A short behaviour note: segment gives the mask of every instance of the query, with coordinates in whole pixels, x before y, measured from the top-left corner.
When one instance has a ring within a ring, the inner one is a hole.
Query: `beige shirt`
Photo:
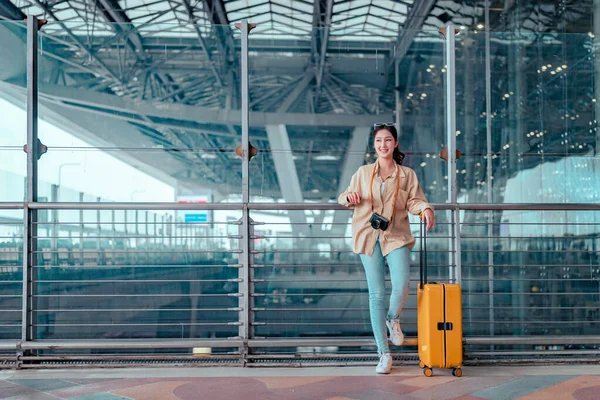
[[[384,256],[397,249],[407,245],[411,251],[416,241],[411,233],[408,218],[408,212],[414,215],[418,215],[427,208],[433,208],[427,201],[417,179],[415,172],[408,167],[397,165],[396,171],[386,179],[382,196],[381,189],[383,182],[378,173],[378,163],[361,166],[352,177],[350,185],[338,198],[339,204],[354,208],[352,220],[353,244],[353,252],[371,256],[375,247],[378,237],[382,252]],[[396,204],[396,212],[386,231],[372,229],[369,221],[374,211],[389,220],[391,217],[395,191],[397,187],[397,179],[400,179],[400,187]],[[359,205],[353,205],[348,202],[347,195],[351,192],[357,192],[361,198]],[[375,175],[373,181],[373,202],[374,209],[371,208],[369,188],[373,168],[375,168]]]

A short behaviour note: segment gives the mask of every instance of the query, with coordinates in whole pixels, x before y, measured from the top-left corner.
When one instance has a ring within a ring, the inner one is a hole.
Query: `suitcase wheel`
[[[433,375],[433,370],[430,368],[428,367],[424,369],[424,372],[423,370],[425,376],[430,377]]]
[[[457,377],[461,377],[462,375],[462,369],[460,368],[454,368],[452,372],[452,375]]]
[[[419,362],[419,366],[421,369],[425,368],[425,364],[421,361]]]

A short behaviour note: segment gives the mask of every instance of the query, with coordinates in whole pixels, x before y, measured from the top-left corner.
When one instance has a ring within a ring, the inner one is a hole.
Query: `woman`
[[[386,325],[390,332],[390,341],[395,345],[401,345],[405,339],[400,326],[399,316],[409,293],[409,279],[410,253],[415,243],[410,231],[408,212],[414,215],[419,215],[427,221],[427,231],[435,225],[434,212],[424,196],[415,173],[412,169],[401,165],[403,156],[398,147],[398,135],[394,124],[376,124],[373,133],[374,144],[378,157],[375,163],[360,167],[353,176],[349,187],[339,196],[338,201],[341,205],[354,208],[352,220],[353,242],[353,252],[359,254],[365,270],[369,293],[369,303],[371,323],[380,359],[375,372],[387,374],[391,371],[392,363],[386,332]],[[385,303],[385,269],[384,256],[388,262],[392,287],[389,307],[386,317]]]

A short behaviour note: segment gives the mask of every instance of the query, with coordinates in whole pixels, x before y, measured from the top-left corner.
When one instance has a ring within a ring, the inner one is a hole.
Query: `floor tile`
[[[410,394],[410,399],[418,399],[429,400],[433,399],[440,400],[450,400],[462,396],[470,394],[475,395],[473,392],[482,389],[506,383],[515,380],[515,377],[507,376],[501,376],[481,377],[463,377],[444,384],[422,389]]]
[[[56,397],[46,393],[38,392],[32,392],[34,393],[23,394],[18,396],[6,398],[1,399],[3,400],[57,400],[57,398]]]
[[[111,393],[133,399],[138,400],[178,400],[179,398],[174,394],[174,390],[179,387],[188,383],[189,383],[189,380],[169,380],[167,381],[157,382],[126,388],[111,390]]]
[[[4,399],[13,397],[18,396],[23,396],[32,395],[40,392],[29,387],[28,387],[15,384],[5,381],[1,381],[0,392],[0,399]]]
[[[61,380],[55,379],[10,379],[9,382],[28,387],[42,392],[71,387],[78,386],[78,384]]]
[[[131,400],[129,398],[112,394],[107,392],[97,392],[99,393],[90,394],[71,398],[71,400]]]
[[[337,377],[263,377],[261,378],[254,378],[266,384],[269,389],[280,389],[289,388],[306,385],[313,384],[319,382],[328,381]]]
[[[524,395],[529,394],[573,378],[573,376],[526,376],[508,383],[503,384],[476,391],[470,394],[492,400],[512,400]]]
[[[600,394],[600,376],[578,376],[540,390],[518,398],[518,400],[546,400],[548,399],[557,400],[578,398],[574,395],[577,393],[582,399],[585,398],[588,388],[595,388]],[[597,399],[600,396],[596,396]]]

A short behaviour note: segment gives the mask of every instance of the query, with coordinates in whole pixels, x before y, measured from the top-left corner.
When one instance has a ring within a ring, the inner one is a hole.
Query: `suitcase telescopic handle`
[[[420,288],[422,289],[425,283],[427,283],[427,261],[426,238],[426,231],[425,222],[422,217],[419,222],[420,228],[421,240],[420,263]]]

